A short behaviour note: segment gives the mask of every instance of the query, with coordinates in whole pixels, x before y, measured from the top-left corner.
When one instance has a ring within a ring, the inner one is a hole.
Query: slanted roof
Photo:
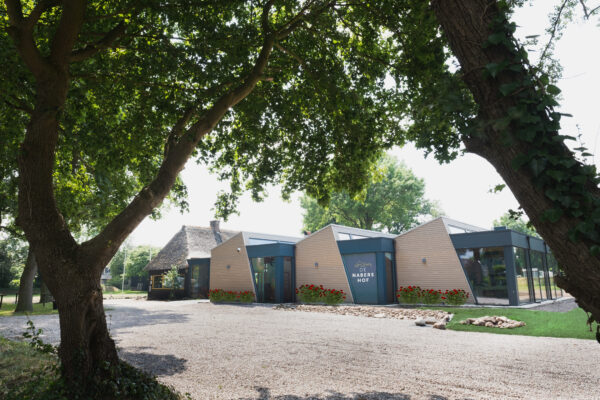
[[[369,230],[333,224],[331,224],[336,240],[345,240],[367,238],[394,238],[399,235],[393,234],[385,233],[377,231]]]
[[[211,254],[211,249],[219,245],[218,238],[210,227],[188,226],[184,225],[147,265],[145,269],[149,271],[166,270],[170,269],[174,264],[180,269],[187,268],[187,260],[194,258],[210,258]],[[240,232],[225,230],[220,230],[220,235],[222,243]]]
[[[268,244],[275,243],[294,244],[298,242],[303,239],[301,237],[297,237],[278,235],[260,233],[252,232],[243,232],[244,240],[245,244],[247,245]]]

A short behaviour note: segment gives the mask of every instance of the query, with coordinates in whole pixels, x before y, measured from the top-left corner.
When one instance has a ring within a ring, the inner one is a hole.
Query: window
[[[550,281],[550,285],[552,290],[552,294],[554,298],[558,298],[563,296],[562,289],[557,286],[555,282],[554,277],[558,275],[560,271],[558,264],[555,258],[552,253],[546,253],[547,259],[548,270]]]
[[[461,249],[457,250],[460,259],[464,270],[478,303],[483,304],[492,304],[509,305],[507,285],[506,270],[503,247],[490,247],[485,248]]]
[[[151,275],[151,280],[152,288],[156,288],[159,289],[163,287],[162,284],[163,275],[153,275],[152,277]]]
[[[528,265],[527,256],[528,258],[527,249],[514,247],[515,263],[515,270],[519,300],[519,304],[536,301],[530,296],[533,290],[533,285],[531,269]]]

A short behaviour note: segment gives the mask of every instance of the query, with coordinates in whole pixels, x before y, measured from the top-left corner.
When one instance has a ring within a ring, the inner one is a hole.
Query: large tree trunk
[[[18,300],[15,311],[18,312],[33,312],[33,283],[38,269],[34,254],[30,247],[28,251],[28,255],[25,267],[21,276],[18,294]]]
[[[484,74],[485,66],[494,63],[501,64],[504,60],[514,64],[515,55],[502,45],[483,45],[494,32],[491,25],[500,13],[496,0],[432,0],[432,7],[456,57],[460,61],[462,78],[472,93],[479,108],[479,118],[482,127],[480,135],[462,136],[467,151],[480,155],[491,163],[502,177],[515,196],[535,227],[551,248],[564,273],[555,280],[557,284],[575,297],[579,305],[591,314],[595,321],[600,321],[600,259],[592,255],[591,247],[598,244],[584,237],[574,241],[570,239],[584,218],[589,218],[596,209],[594,205],[588,205],[583,217],[578,218],[565,212],[557,221],[551,222],[543,213],[561,206],[544,193],[549,189],[540,184],[540,179],[530,165],[515,169],[512,163],[518,156],[532,154],[541,146],[540,141],[529,142],[518,136],[516,128],[511,132],[513,141],[506,141],[505,133],[495,126],[494,122],[509,115],[509,109],[518,105],[518,93],[507,95],[501,94],[500,87],[504,83],[523,82],[528,70],[525,66],[522,70],[506,69],[493,78]],[[574,156],[559,138],[556,130],[544,133],[553,145],[544,144],[544,151],[551,151],[546,158],[555,157],[565,160],[575,160]],[[596,184],[590,180],[581,184],[584,192],[592,194],[596,199],[600,198],[600,192]],[[537,105],[537,116],[544,122],[551,122],[546,109]],[[581,171],[583,165],[578,162],[562,171],[573,177],[573,171]],[[512,34],[506,30],[505,36],[512,41]],[[563,184],[574,186],[573,180]],[[573,196],[579,196],[574,189]],[[585,202],[581,196],[582,208]]]

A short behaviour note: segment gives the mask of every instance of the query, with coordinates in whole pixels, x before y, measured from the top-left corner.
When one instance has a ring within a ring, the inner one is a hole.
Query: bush
[[[213,302],[220,302],[224,301],[224,297],[225,291],[221,289],[215,289],[213,290],[209,290],[209,292],[208,296],[210,301]]]
[[[409,286],[407,287],[400,287],[397,292],[396,296],[399,302],[400,303],[413,305],[418,303],[421,299],[421,293],[422,291],[420,287],[416,286]]]
[[[322,285],[318,286],[312,285],[301,285],[296,291],[297,296],[300,301],[304,303],[311,304],[319,302],[323,300],[321,294],[324,289]]]
[[[252,303],[254,299],[254,293],[249,291],[243,291],[245,292],[240,292],[238,298],[239,296],[239,301],[243,303]]]
[[[254,299],[254,293],[250,291],[236,292],[238,291],[226,291],[222,289],[215,289],[209,291],[209,300],[214,303],[221,302],[233,302],[252,303]]]
[[[442,290],[429,289],[427,290],[422,290],[421,293],[421,302],[427,305],[432,305],[439,304],[443,301],[441,301],[442,295]]]
[[[329,289],[324,289],[321,293],[321,297],[323,298],[325,303],[329,305],[336,305],[342,303],[346,298],[346,296],[343,290]]]
[[[446,290],[441,298],[444,302],[449,305],[461,305],[465,304],[469,296],[468,293],[461,289],[455,289],[451,290]]]

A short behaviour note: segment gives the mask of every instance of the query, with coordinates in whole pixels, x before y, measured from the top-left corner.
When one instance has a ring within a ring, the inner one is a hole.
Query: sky
[[[391,149],[390,153],[404,162],[419,177],[424,179],[426,185],[425,198],[438,201],[445,216],[485,228],[490,228],[495,220],[510,209],[518,209],[518,204],[508,187],[499,193],[490,193],[490,189],[503,182],[492,166],[481,157],[466,153],[448,164],[441,165],[431,156],[425,158],[424,153],[410,144],[400,148]],[[599,146],[600,126],[599,110],[600,82],[600,52],[595,50],[600,39],[600,28],[594,20],[586,21],[576,16],[556,45],[555,53],[563,68],[563,76],[557,85],[562,89],[561,112],[573,114],[573,118],[562,118],[562,133],[576,136],[581,132],[583,144],[595,155]],[[188,188],[189,211],[184,214],[175,209],[164,210],[162,219],[156,221],[145,219],[127,241],[132,245],[151,245],[161,247],[184,225],[208,226],[214,215],[213,208],[217,192],[228,189],[228,182],[221,182],[207,171],[205,167],[190,160],[181,175]],[[248,194],[241,198],[238,209],[241,215],[233,215],[225,222],[221,221],[221,228],[296,236],[300,236],[302,228],[302,210],[299,200],[301,193],[293,194],[289,203],[281,199],[279,187],[271,187],[267,198],[262,203],[254,203]],[[520,9],[512,19],[518,24],[517,36],[521,38],[530,35],[544,35],[549,22],[547,16],[557,1],[543,1]],[[587,162],[599,165],[600,159],[591,158]],[[530,58],[534,61],[536,53],[530,53]]]

